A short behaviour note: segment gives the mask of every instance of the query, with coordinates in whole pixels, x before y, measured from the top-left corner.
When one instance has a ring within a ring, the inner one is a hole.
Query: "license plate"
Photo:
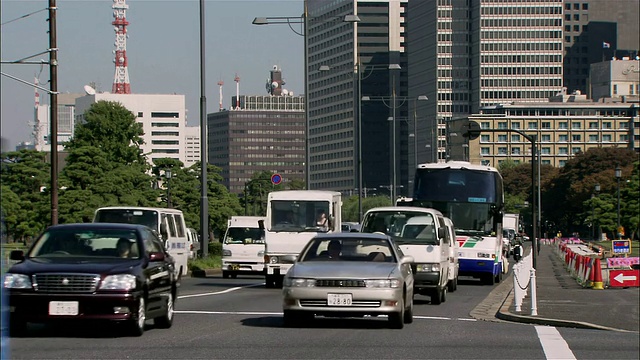
[[[79,302],[75,301],[51,301],[49,304],[49,315],[64,315],[69,316],[78,315]]]
[[[352,294],[328,294],[327,301],[328,306],[351,306],[352,304]]]
[[[238,264],[233,264],[229,265],[230,270],[235,271],[241,270],[240,269],[240,265]]]

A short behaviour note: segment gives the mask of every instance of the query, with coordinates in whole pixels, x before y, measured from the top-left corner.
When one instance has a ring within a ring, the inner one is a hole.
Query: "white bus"
[[[187,228],[184,221],[184,216],[181,210],[165,208],[139,207],[129,206],[116,206],[96,209],[93,222],[106,223],[123,223],[140,224],[145,225],[160,234],[165,243],[165,247],[174,260],[178,278],[188,274],[188,260],[190,253],[190,247],[187,235]]]

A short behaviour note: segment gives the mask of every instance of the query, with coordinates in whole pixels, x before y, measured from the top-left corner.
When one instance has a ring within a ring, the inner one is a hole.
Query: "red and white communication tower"
[[[236,110],[240,110],[240,103],[239,90],[239,86],[240,78],[236,73],[234,80],[236,83],[236,103],[235,108]]]
[[[113,15],[115,19],[112,23],[116,34],[115,45],[116,48],[114,52],[115,74],[112,92],[118,94],[131,94],[127,64],[128,65],[126,50],[126,41],[127,35],[126,26],[130,24],[126,21],[126,10],[128,7],[125,0],[113,0],[112,8],[114,9]]]
[[[217,84],[219,87],[219,111],[222,111],[223,109],[223,88],[224,82],[225,81],[221,80],[217,82]]]

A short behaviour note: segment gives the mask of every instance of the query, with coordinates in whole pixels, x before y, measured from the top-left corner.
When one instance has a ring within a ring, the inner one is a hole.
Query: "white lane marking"
[[[179,314],[199,314],[222,315],[272,315],[279,316],[284,314],[281,312],[260,312],[238,311],[227,312],[221,311],[194,311],[188,310],[182,311],[174,310],[174,313]]]
[[[574,360],[576,358],[566,342],[555,327],[547,326],[535,326],[535,328],[547,359],[555,359]]]
[[[237,287],[231,288],[216,292],[201,293],[186,295],[178,296],[178,299],[182,299],[189,298],[206,296],[217,295],[223,294],[239,290],[246,288],[262,286],[266,285],[264,284],[266,283],[263,283],[259,284],[253,284]]]
[[[194,314],[225,315],[267,315],[280,316],[284,314],[281,312],[262,312],[240,311],[209,311],[187,310],[174,310],[174,313],[179,314]],[[455,318],[440,317],[418,316],[414,315],[414,319],[437,320],[447,320],[470,321],[476,321],[476,319]],[[387,317],[387,315],[380,315],[377,317]]]

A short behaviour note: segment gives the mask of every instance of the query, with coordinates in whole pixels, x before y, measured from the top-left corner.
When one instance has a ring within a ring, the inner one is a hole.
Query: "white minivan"
[[[177,209],[127,206],[115,206],[96,209],[93,222],[106,223],[125,223],[145,225],[158,233],[165,242],[165,246],[167,251],[175,261],[176,275],[179,279],[182,275],[188,275],[188,263],[190,248],[187,236],[187,229],[182,211]]]

